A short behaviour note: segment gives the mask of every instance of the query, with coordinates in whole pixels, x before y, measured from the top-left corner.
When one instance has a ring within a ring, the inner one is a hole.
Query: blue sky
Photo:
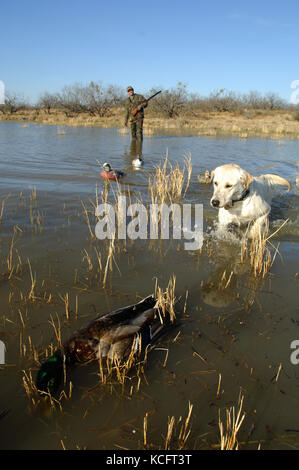
[[[92,81],[101,81],[105,85],[113,84],[122,87],[132,84],[136,91],[145,92],[154,87],[170,88],[175,86],[179,81],[185,83],[189,91],[205,95],[216,89],[222,88],[243,93],[256,90],[262,93],[275,92],[289,102],[291,94],[291,82],[299,79],[298,59],[299,31],[299,1],[244,1],[170,0],[127,1],[111,0],[50,0],[2,0],[0,8],[0,78],[5,84],[7,90],[23,93],[26,98],[35,101],[42,92],[57,92],[65,85],[77,82],[86,84]]]

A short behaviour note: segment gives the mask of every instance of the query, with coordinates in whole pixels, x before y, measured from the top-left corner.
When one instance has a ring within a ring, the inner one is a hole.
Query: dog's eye
[[[214,185],[217,186],[219,184],[216,182],[214,182]]]
[[[232,186],[232,185],[227,183],[225,186],[225,188],[231,188]]]

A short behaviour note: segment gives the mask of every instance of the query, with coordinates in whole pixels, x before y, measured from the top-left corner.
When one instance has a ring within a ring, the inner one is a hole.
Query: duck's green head
[[[50,391],[51,394],[55,392],[59,386],[63,379],[64,357],[62,350],[58,350],[42,364],[38,372],[36,379],[36,386],[38,390],[46,392]]]
[[[110,164],[105,162],[103,165],[104,170],[107,171],[111,171],[111,165]]]

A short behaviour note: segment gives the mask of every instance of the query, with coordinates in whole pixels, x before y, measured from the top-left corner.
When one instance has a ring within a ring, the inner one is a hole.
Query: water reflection
[[[142,152],[142,145],[143,141],[140,139],[132,138],[130,146],[130,155],[132,159],[136,159],[135,158],[140,156],[141,158]]]

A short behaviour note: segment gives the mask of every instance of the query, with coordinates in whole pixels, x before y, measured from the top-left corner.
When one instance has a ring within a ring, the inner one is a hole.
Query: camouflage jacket
[[[125,122],[128,122],[128,120],[133,121],[138,119],[142,119],[144,116],[144,108],[147,107],[147,103],[142,107],[140,111],[138,111],[134,117],[131,113],[131,111],[132,111],[145,100],[144,96],[139,94],[135,94],[126,99],[125,104],[125,110],[126,108],[125,115]]]

